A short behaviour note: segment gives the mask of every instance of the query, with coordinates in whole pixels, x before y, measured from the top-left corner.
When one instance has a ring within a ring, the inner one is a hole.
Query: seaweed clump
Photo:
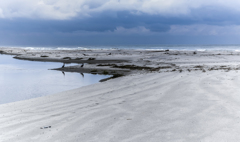
[[[87,60],[95,60],[95,58],[90,58]]]
[[[50,56],[44,55],[39,56],[42,57],[48,57]]]
[[[113,79],[124,76],[125,75],[119,74],[114,74],[112,77],[106,78],[99,81],[99,82],[103,82],[108,80]]]
[[[65,57],[61,59],[66,59],[71,60],[71,58],[69,57]]]

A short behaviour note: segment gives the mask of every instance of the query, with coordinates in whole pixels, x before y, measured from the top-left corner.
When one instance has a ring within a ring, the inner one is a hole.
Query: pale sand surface
[[[130,142],[189,141],[214,141],[218,142],[225,141],[240,141],[240,122],[240,90],[239,53],[219,55],[209,56],[213,53],[207,53],[206,58],[203,54],[177,56],[178,60],[166,60],[166,58],[175,58],[171,55],[167,55],[163,62],[172,63],[176,64],[171,69],[154,71],[137,71],[126,76],[72,90],[49,96],[18,102],[0,105],[0,141],[7,142],[19,141],[25,142],[32,141],[67,142],[90,141]],[[163,56],[158,56],[154,53],[143,56],[140,58],[148,58],[151,63],[144,65],[158,67],[156,62]],[[133,61],[131,63],[142,65],[141,62]],[[204,67],[195,69],[196,64]],[[41,127],[50,127],[52,128],[41,129]],[[134,59],[138,59],[137,54]],[[178,71],[170,71],[176,69]]]

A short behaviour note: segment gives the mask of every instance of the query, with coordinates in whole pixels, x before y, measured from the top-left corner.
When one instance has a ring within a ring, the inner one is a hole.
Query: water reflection
[[[58,68],[62,66],[62,63],[57,63],[25,61],[14,59],[9,55],[0,55],[0,104],[17,101],[38,97],[52,94],[63,91],[72,89],[96,83],[100,80],[110,76],[97,75],[78,73],[74,73],[64,72],[49,70],[48,69],[54,68]]]
[[[82,76],[84,79],[84,74],[82,73],[80,73]]]

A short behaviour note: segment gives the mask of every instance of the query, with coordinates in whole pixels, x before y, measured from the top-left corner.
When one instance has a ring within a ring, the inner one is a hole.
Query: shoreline
[[[240,61],[238,57],[240,54],[240,52],[220,51],[202,51],[162,50],[128,50],[123,49],[119,50],[118,49],[114,50],[63,50],[31,50],[12,48],[0,48],[0,53],[3,54],[15,55],[15,59],[23,60],[49,62],[74,63],[80,64],[85,63],[89,66],[82,68],[79,66],[72,66],[64,68],[57,68],[52,70],[57,70],[71,72],[93,73],[102,74],[106,74],[106,72],[112,75],[124,75],[133,74],[137,72],[143,73],[150,72],[169,72],[176,71],[183,72],[181,71],[208,70],[239,70],[239,66],[232,66],[233,64],[237,65]]]
[[[1,124],[0,129],[0,141],[74,141],[82,140],[83,141],[134,141],[138,142],[151,141],[188,141],[233,141],[240,140],[240,138],[237,132],[240,128],[239,117],[240,119],[240,97],[238,93],[240,90],[239,86],[240,52],[214,52],[172,51],[130,51],[126,50],[106,51],[89,51],[79,52],[60,51],[47,52],[15,50],[10,53],[16,55],[21,59],[33,60],[40,57],[45,61],[49,61],[53,59],[61,62],[63,58],[68,57],[72,59],[81,58],[82,62],[90,58],[95,58],[93,63],[87,64],[84,69],[78,66],[72,66],[63,69],[71,71],[90,72],[97,69],[102,74],[104,69],[109,72],[119,70],[121,71],[130,70],[125,76],[107,81],[43,97],[23,101],[0,105],[1,114],[0,119]],[[110,63],[99,63],[102,59],[110,61]],[[0,48],[3,54],[9,54],[6,50]],[[114,62],[124,60],[124,62]],[[41,57],[44,55],[49,57]]]

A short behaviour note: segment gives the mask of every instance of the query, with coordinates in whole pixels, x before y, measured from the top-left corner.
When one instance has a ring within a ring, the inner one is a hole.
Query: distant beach
[[[240,76],[240,52],[238,52],[238,47],[226,50],[216,49],[211,49],[201,50],[204,48],[181,49],[126,49],[122,48],[102,49],[74,49],[68,50],[64,49],[43,49],[9,48],[4,47],[0,49],[0,53],[5,54],[14,55],[16,59],[21,60],[39,61],[44,62],[77,63],[80,65],[68,66],[63,68],[59,67],[51,69],[60,71],[98,74],[114,76],[103,82],[47,96],[11,103],[0,105],[1,116],[0,120],[2,123],[0,127],[0,141],[8,142],[17,141],[72,141],[129,141],[133,142],[160,141],[234,141],[240,138],[237,132],[240,127],[239,119],[240,115],[240,97],[238,92],[240,92],[239,84]],[[82,63],[87,64],[81,68]]]

